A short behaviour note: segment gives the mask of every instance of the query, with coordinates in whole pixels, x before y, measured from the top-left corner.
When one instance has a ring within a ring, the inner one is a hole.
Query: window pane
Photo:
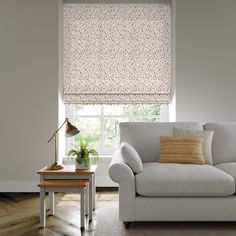
[[[149,120],[150,117],[154,117],[159,118],[160,116],[160,106],[158,105],[125,105],[123,109],[123,114],[132,117],[138,117],[136,116],[147,118]]]
[[[99,153],[104,154],[111,154],[119,145],[119,122],[136,121],[148,121],[155,122],[160,121],[160,105],[95,105],[97,106],[89,105],[84,106],[76,105],[67,105],[67,115],[73,122],[79,128],[80,132],[74,139],[75,142],[82,138],[84,140],[88,140]],[[67,151],[69,151],[72,146],[73,139],[67,139]]]
[[[88,115],[100,115],[101,113],[101,106],[99,105],[69,105],[69,107],[72,111],[74,116],[76,117],[77,116],[86,115],[90,116]]]
[[[144,117],[151,117],[149,116],[159,117],[160,115],[160,106],[158,105],[104,105],[103,107],[104,111],[104,115],[119,115],[131,117],[141,116]]]
[[[101,133],[101,125],[100,118],[78,118],[78,116],[75,120],[75,124],[78,128],[80,131],[80,133],[76,136],[74,140],[77,141],[82,138],[83,140],[87,140],[92,143],[94,148],[98,148],[100,147]]]
[[[108,119],[104,119],[104,149],[114,149],[118,147],[119,145],[119,123],[122,122],[128,121],[128,118],[106,118]]]
[[[123,115],[123,113],[124,105],[104,105],[103,107],[104,115]]]
[[[158,117],[140,117],[136,116],[138,117],[132,117],[128,120],[131,122],[159,122],[160,120],[160,118]]]

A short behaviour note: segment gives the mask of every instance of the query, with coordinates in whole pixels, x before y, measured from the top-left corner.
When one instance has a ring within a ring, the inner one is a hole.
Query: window
[[[155,122],[160,121],[167,121],[166,115],[168,106],[161,105],[67,105],[67,115],[80,130],[80,134],[73,139],[67,139],[67,143],[66,147],[67,151],[70,150],[73,144],[81,139],[90,141],[93,145],[98,151],[100,155],[108,155],[112,154],[114,150],[118,148],[119,142],[119,123],[129,121],[151,121]]]
[[[67,116],[77,125],[81,132],[75,139],[67,139],[67,151],[71,148],[73,143],[80,139],[86,139],[93,143],[100,155],[110,154],[119,146],[119,123],[127,121],[168,121],[168,105],[171,101],[171,21],[170,0],[158,0],[153,3],[143,3],[139,1],[130,3],[119,2],[115,3],[96,3],[90,0],[83,4],[78,1],[68,1],[64,6],[64,41],[64,51],[63,55],[64,71],[64,101],[67,111]]]

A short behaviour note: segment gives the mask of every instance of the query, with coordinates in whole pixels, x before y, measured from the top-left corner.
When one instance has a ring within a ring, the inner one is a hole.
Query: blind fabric
[[[150,4],[65,4],[64,9],[64,102],[68,104],[165,104],[170,103],[171,91],[171,28],[170,5],[170,1],[160,1],[160,3]]]

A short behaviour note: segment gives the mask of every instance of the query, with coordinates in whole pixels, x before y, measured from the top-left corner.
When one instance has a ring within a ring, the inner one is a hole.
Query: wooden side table
[[[73,165],[65,165],[63,169],[57,170],[47,170],[46,167],[43,168],[38,171],[38,173],[40,176],[40,182],[44,181],[45,180],[69,180],[67,181],[74,180],[79,180],[83,179],[89,181],[88,188],[89,202],[88,206],[89,216],[89,221],[92,221],[92,213],[95,208],[95,171],[97,167],[97,165],[91,165],[90,169],[84,170],[75,170],[75,166]],[[54,213],[54,192],[50,190],[49,195],[49,214],[53,215]]]
[[[40,182],[38,186],[40,187],[40,221],[41,227],[45,227],[46,226],[45,197],[45,193],[48,192],[75,192],[79,192],[81,197],[80,200],[80,216],[81,214],[80,220],[81,222],[79,227],[84,228],[85,224],[85,211],[84,213],[85,207],[85,195],[86,189],[89,183],[89,181],[85,179],[86,180],[58,180],[53,179],[51,180],[44,180]],[[86,203],[88,204],[87,200]]]

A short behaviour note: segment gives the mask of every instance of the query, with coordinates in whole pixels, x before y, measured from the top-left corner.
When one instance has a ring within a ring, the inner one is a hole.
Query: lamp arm
[[[54,131],[53,135],[49,138],[48,143],[52,140],[52,139],[58,132],[65,124],[66,123],[68,122],[69,118],[66,118],[62,125],[55,131]]]

